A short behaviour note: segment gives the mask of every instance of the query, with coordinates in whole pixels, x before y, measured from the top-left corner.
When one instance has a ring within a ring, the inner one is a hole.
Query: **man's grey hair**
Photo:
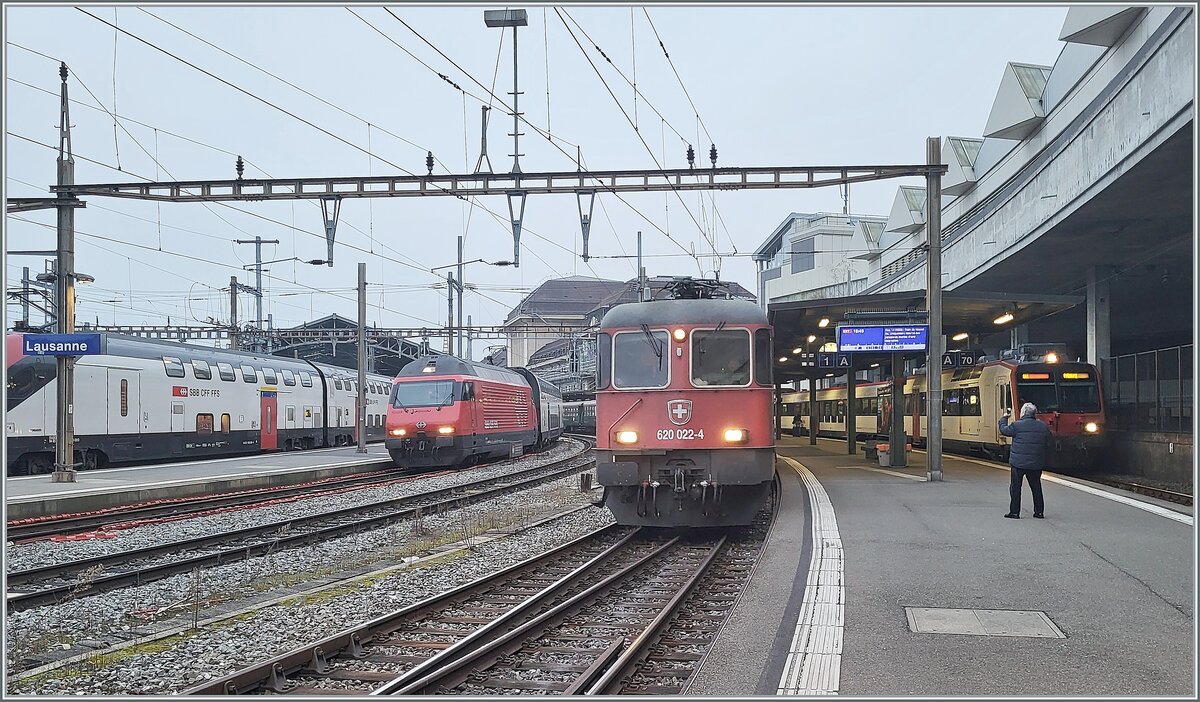
[[[1026,402],[1021,407],[1020,415],[1021,419],[1034,417],[1037,410],[1036,406],[1032,403]]]

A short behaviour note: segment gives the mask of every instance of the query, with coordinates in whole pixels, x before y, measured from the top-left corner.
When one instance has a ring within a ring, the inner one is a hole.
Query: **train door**
[[[181,434],[184,430],[184,403],[181,401],[173,401],[171,404],[171,430],[172,434]]]
[[[1003,377],[996,380],[995,385],[993,407],[996,414],[992,424],[992,431],[989,433],[995,437],[997,443],[1004,443],[1003,437],[999,434],[998,425],[999,420],[1011,406],[1011,397],[1007,391],[1007,387]]]
[[[963,435],[974,438],[979,436],[982,422],[982,407],[979,386],[961,388],[960,421],[961,431]]]
[[[285,406],[285,429],[295,429],[296,425],[295,410],[297,409],[292,405]]]
[[[108,435],[136,435],[140,433],[141,427],[140,382],[140,371],[109,369],[107,375],[109,405],[107,431]]]
[[[277,433],[277,394],[273,392],[263,391],[260,397],[260,448],[264,450],[274,450],[278,448]]]
[[[476,383],[472,381],[464,381],[462,385],[462,401],[461,405],[463,413],[465,428],[469,429],[471,436],[471,446],[477,445],[480,421],[476,391]]]

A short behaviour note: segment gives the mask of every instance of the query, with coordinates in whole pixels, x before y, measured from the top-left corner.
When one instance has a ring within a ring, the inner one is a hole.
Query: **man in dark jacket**
[[[1052,443],[1052,436],[1048,426],[1035,418],[1036,408],[1032,403],[1025,403],[1021,408],[1021,418],[1010,425],[1008,412],[999,420],[999,432],[1013,438],[1009,458],[1011,474],[1010,481],[1010,508],[1005,518],[1019,519],[1020,513],[1022,478],[1028,481],[1033,497],[1035,518],[1044,518],[1044,503],[1041,482],[1041,473],[1045,465],[1045,456]]]

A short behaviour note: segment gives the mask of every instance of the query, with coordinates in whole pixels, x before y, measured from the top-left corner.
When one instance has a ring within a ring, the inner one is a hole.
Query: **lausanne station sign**
[[[23,339],[23,354],[28,355],[57,356],[97,355],[101,353],[101,334],[24,334]]]
[[[837,328],[837,342],[838,352],[923,352],[927,350],[928,334],[928,325],[842,325]]]

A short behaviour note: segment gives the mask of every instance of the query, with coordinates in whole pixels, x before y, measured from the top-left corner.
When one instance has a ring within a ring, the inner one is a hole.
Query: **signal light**
[[[636,443],[638,437],[636,431],[621,431],[616,434],[616,442],[623,444],[632,444]]]
[[[681,342],[685,340],[686,336],[686,331],[681,328],[676,328],[673,332],[673,336],[676,341]]]

